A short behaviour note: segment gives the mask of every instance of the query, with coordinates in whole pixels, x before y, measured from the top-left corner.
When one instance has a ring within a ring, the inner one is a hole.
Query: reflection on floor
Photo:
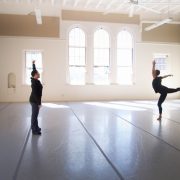
[[[120,101],[86,102],[50,103],[44,103],[39,115],[39,120],[42,130],[42,136],[32,136],[30,129],[31,106],[27,103],[0,103],[0,180],[98,180],[114,180],[118,179],[135,180],[180,180],[180,174],[180,100],[170,100],[164,103],[162,121],[157,121],[158,111],[155,101]]]

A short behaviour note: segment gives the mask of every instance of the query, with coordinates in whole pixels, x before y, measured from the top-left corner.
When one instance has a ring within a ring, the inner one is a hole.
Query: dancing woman
[[[160,71],[155,69],[155,61],[153,61],[152,74],[153,78],[152,85],[153,88],[156,93],[160,93],[160,96],[158,102],[159,115],[159,118],[158,116],[157,120],[161,120],[162,116],[162,104],[165,100],[167,96],[168,93],[174,93],[180,91],[180,88],[173,89],[162,85],[161,83],[162,79],[173,76],[174,75],[169,74],[171,75],[159,76],[160,75]]]

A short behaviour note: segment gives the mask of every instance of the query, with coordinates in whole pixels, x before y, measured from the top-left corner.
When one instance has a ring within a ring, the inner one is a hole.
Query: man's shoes
[[[41,128],[39,127],[38,126],[37,131],[41,131]]]
[[[41,135],[41,132],[39,131],[32,131],[33,135]]]

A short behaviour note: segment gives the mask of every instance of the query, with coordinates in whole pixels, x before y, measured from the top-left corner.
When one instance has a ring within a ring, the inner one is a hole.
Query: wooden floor
[[[114,101],[94,102],[44,103],[39,115],[39,123],[42,129],[42,135],[38,136],[32,135],[30,128],[31,108],[28,103],[0,103],[0,180],[98,180],[114,180],[118,179],[133,180],[180,180],[180,100],[170,100],[165,102],[163,108],[164,115],[161,122],[156,120],[158,113],[155,101]]]

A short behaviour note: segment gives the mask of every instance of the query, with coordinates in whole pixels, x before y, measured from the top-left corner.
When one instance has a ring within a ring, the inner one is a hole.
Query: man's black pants
[[[38,131],[38,119],[39,109],[39,105],[35,103],[31,103],[32,109],[31,123],[31,127],[32,131]]]

